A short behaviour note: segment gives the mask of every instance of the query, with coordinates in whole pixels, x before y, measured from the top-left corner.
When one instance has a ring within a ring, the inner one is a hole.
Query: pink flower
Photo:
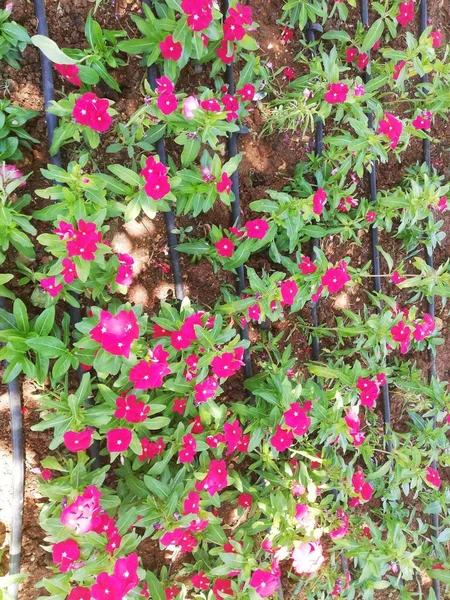
[[[182,438],[182,447],[179,452],[178,459],[180,463],[192,463],[195,457],[197,444],[192,434],[188,434]]]
[[[440,198],[438,205],[437,205],[439,210],[442,211],[446,210],[448,207],[448,201],[447,196],[444,196]]]
[[[373,408],[376,401],[379,395],[380,391],[378,382],[362,378],[359,377],[356,388],[360,391],[360,395],[361,405],[369,408]]]
[[[232,423],[224,423],[224,440],[227,445],[227,450],[226,454],[229,455],[234,452],[238,448],[243,436],[242,435],[242,430],[238,420],[237,419]]]
[[[427,469],[427,473],[425,477],[425,481],[431,486],[435,488],[439,488],[440,487],[442,482],[439,474],[437,470],[428,465]]]
[[[342,260],[338,267],[339,268],[332,268],[328,269],[321,279],[321,282],[323,286],[328,288],[328,293],[336,293],[340,291],[344,286],[347,282],[351,281],[351,277],[347,274],[347,264]]]
[[[224,193],[228,195],[229,195],[231,191],[232,181],[227,174],[226,172],[222,173],[221,178],[216,184],[216,189],[218,193]]]
[[[131,311],[121,311],[115,316],[108,312],[102,310],[100,314],[100,322],[90,332],[90,337],[95,341],[100,344],[105,351],[111,354],[124,357],[129,358],[132,343],[139,338],[139,328],[135,314]]]
[[[241,19],[237,18],[233,16],[230,16],[225,19],[223,26],[223,36],[224,40],[229,41],[238,41],[242,40],[246,32],[243,26]]]
[[[158,96],[157,103],[158,107],[164,115],[168,115],[172,113],[177,110],[178,106],[178,101],[176,96],[172,93],[163,93]]]
[[[94,486],[88,486],[85,490],[82,495],[77,496],[73,503],[70,504],[63,509],[60,517],[61,523],[70,529],[74,530],[77,535],[87,533],[95,529],[100,523],[100,514],[102,509],[99,504],[99,500],[101,496],[101,492]]]
[[[73,109],[72,116],[75,122],[81,125],[86,126],[97,132],[104,132],[108,130],[112,122],[112,117],[108,114],[109,102],[107,99],[101,99],[91,92],[87,92],[77,99]]]
[[[327,195],[323,188],[321,188],[314,194],[313,199],[313,210],[314,214],[319,215],[323,214],[322,213],[327,200]]]
[[[279,452],[283,452],[291,446],[294,441],[293,431],[283,429],[280,425],[276,425],[276,434],[271,438],[270,442],[274,449]]]
[[[23,173],[14,165],[10,165],[2,163],[0,165],[0,187],[5,187],[8,183],[23,177]],[[26,183],[24,180],[19,187],[23,187]]]
[[[237,500],[237,504],[243,508],[250,508],[252,505],[253,498],[252,498],[251,494],[246,494],[244,493],[239,495]]]
[[[358,412],[356,408],[348,409],[344,419],[349,429],[349,434],[353,439],[353,443],[355,447],[356,447],[362,444],[365,438],[364,433],[360,431],[360,427],[361,423]]]
[[[393,326],[390,331],[394,341],[400,344],[400,351],[403,355],[408,351],[411,341],[411,330],[404,321],[400,321],[397,325]]]
[[[366,53],[363,53],[359,54],[357,62],[357,67],[362,70],[366,68],[368,64],[369,60],[368,54]]]
[[[299,546],[295,547],[292,553],[293,565],[294,570],[299,574],[311,574],[317,572],[320,568],[325,560],[320,542],[302,542]]]
[[[327,91],[324,96],[325,100],[330,104],[344,103],[346,101],[349,89],[347,85],[341,82],[336,83],[328,84]]]
[[[358,97],[359,96],[364,96],[366,92],[365,89],[364,85],[360,84],[355,84],[354,91],[354,96]]]
[[[116,577],[105,572],[99,573],[96,578],[96,582],[91,586],[91,596],[93,600],[122,600],[123,598],[121,581]]]
[[[89,588],[79,586],[72,589],[67,597],[67,600],[91,600],[91,592]]]
[[[87,449],[91,446],[93,437],[93,431],[91,428],[87,428],[82,431],[78,432],[70,431],[65,432],[63,436],[63,440],[65,445],[68,450],[72,452],[76,452],[83,451]]]
[[[399,272],[396,270],[392,273],[391,280],[395,285],[399,285],[400,284],[406,280],[406,278],[401,276]]]
[[[197,492],[192,491],[188,493],[188,494],[183,504],[183,515],[194,514],[198,514],[199,510],[200,496]]]
[[[120,265],[116,276],[115,281],[117,284],[122,285],[127,287],[131,285],[133,281],[133,268],[127,265]]]
[[[54,544],[52,548],[52,558],[54,563],[60,563],[59,570],[64,573],[73,568],[73,563],[80,558],[80,549],[76,541],[69,538],[68,540]]]
[[[157,94],[161,94],[166,93],[170,94],[175,90],[174,85],[172,81],[165,76],[163,76],[158,79],[155,80],[158,85],[156,89]]]
[[[210,496],[212,496],[219,491],[227,487],[228,474],[226,464],[224,460],[219,461],[212,459],[210,463],[208,471],[204,479],[196,482],[195,487],[197,491],[207,491]]]
[[[206,577],[204,572],[202,571],[194,575],[192,575],[191,579],[192,583],[195,588],[200,589],[204,591],[208,590],[209,586],[210,586],[211,580]]]
[[[306,504],[300,503],[296,505],[296,511],[295,518],[301,527],[306,529],[314,525],[314,519],[311,514],[309,507]]]
[[[130,371],[129,377],[131,382],[134,384],[135,389],[147,390],[148,389],[156,389],[162,386],[164,377],[171,373],[171,369],[167,361],[168,353],[164,351],[162,346],[159,345],[154,348],[150,362],[146,360],[142,360],[133,367]]]
[[[124,419],[130,423],[135,423],[144,422],[150,410],[150,406],[146,405],[143,401],[138,402],[135,395],[131,395],[127,396],[122,396],[116,399],[116,409],[113,416],[117,419]]]
[[[72,283],[78,276],[75,263],[68,258],[63,258],[62,265],[64,268],[61,274],[63,277],[65,283],[68,284]]]
[[[442,32],[438,31],[433,31],[429,34],[432,39],[432,44],[433,48],[439,48],[441,44],[442,40]]]
[[[219,46],[216,51],[217,56],[223,63],[227,65],[232,63],[234,59],[234,45],[231,45],[232,49],[230,54],[228,54],[229,45],[226,40],[222,40]]]
[[[365,478],[362,469],[358,468],[355,472],[352,477],[352,484],[353,490],[359,497],[359,501],[366,501],[370,500],[373,494],[373,488],[369,483],[365,482]]]
[[[217,600],[228,600],[228,597],[234,595],[230,579],[218,578],[214,581],[213,588],[213,593],[216,599]]]
[[[393,77],[394,81],[397,81],[399,77],[401,72],[405,66],[406,65],[406,61],[402,60],[394,65],[394,73]]]
[[[261,598],[265,598],[272,595],[280,586],[280,578],[268,571],[264,571],[260,569],[254,571],[252,575],[250,580],[249,585],[256,590],[257,593]]]
[[[59,235],[63,235],[62,239],[73,238],[68,240],[66,246],[69,257],[75,256],[79,256],[84,260],[91,261],[95,259],[95,254],[98,248],[97,245],[102,239],[102,235],[100,231],[96,231],[96,224],[92,222],[85,222],[82,218],[78,222],[78,229],[76,230],[70,225],[60,221],[59,229],[54,231]]]
[[[189,0],[182,0],[181,7],[183,12],[188,15],[187,23],[189,28],[193,31],[201,31],[207,28],[212,20],[213,16],[212,15],[211,4],[209,1]]]
[[[203,382],[195,384],[194,389],[194,399],[196,405],[205,402],[209,399],[214,397],[218,388],[218,384],[217,380],[213,377],[207,377]]]
[[[336,528],[330,532],[331,539],[342,539],[348,534],[349,530],[349,519],[348,515],[340,509],[338,509],[337,514],[340,521],[340,525]]]
[[[290,404],[290,409],[283,413],[284,419],[287,426],[293,429],[294,434],[298,436],[304,435],[307,431],[311,424],[311,419],[307,416],[307,412],[304,407],[301,407],[300,403],[297,402]]]
[[[132,431],[127,428],[118,428],[110,430],[106,434],[107,448],[110,453],[121,452],[125,452],[128,448],[131,442],[132,438]]]
[[[183,415],[186,409],[187,402],[187,398],[177,399],[176,397],[173,404],[172,411],[177,413],[181,415]]]
[[[395,19],[404,27],[410,22],[414,20],[414,2],[411,0],[403,2],[399,6],[399,13]]]
[[[55,70],[66,80],[73,85],[80,87],[82,84],[81,80],[79,76],[79,69],[77,65],[73,64],[54,64]]]
[[[264,238],[269,228],[268,222],[262,219],[254,219],[256,220],[247,221],[244,227],[247,231],[247,235],[249,238],[256,239],[260,240]]]
[[[200,103],[201,108],[206,111],[213,112],[221,112],[221,106],[218,100],[214,98],[210,98],[202,101]]]
[[[298,286],[294,280],[285,280],[281,285],[281,294],[283,301],[287,304],[291,306],[294,304],[295,299],[298,292]]]
[[[317,269],[316,265],[307,257],[306,256],[302,256],[301,261],[302,262],[298,264],[298,266],[303,275],[306,275],[315,273]]]
[[[122,557],[117,560],[114,566],[114,576],[118,578],[122,586],[122,593],[124,596],[134,589],[139,582],[139,578],[137,572],[139,560],[137,554],[133,553],[125,557]]]
[[[172,36],[168,35],[164,40],[160,42],[159,47],[161,51],[162,57],[166,60],[170,60],[177,61],[181,57],[183,49],[181,43],[174,41]]]
[[[227,238],[223,238],[215,243],[215,247],[217,251],[219,256],[229,258],[233,255],[233,253],[235,246],[231,240]]]
[[[187,120],[193,120],[195,117],[195,111],[200,107],[199,103],[195,97],[196,96],[187,96],[183,101],[183,114]]]
[[[429,118],[424,117],[426,116],[417,115],[415,119],[412,122],[412,126],[417,130],[426,130],[431,128],[431,119]]]
[[[422,322],[415,322],[415,328],[413,334],[414,339],[419,342],[427,337],[432,334],[435,329],[435,323],[433,319],[429,313],[425,313]]]
[[[63,284],[56,284],[56,276],[51,276],[53,277],[45,278],[41,279],[40,284],[43,289],[48,292],[51,297],[57,297],[63,289]]]
[[[283,71],[283,73],[284,77],[290,81],[294,79],[295,79],[295,74],[292,67],[286,67]]]
[[[230,122],[238,117],[237,112],[239,107],[239,103],[238,99],[234,96],[229,94],[224,94],[221,99],[227,112],[227,121]]]
[[[385,135],[391,140],[390,148],[394,150],[397,146],[401,136],[403,129],[402,122],[395,117],[390,113],[385,113],[384,116],[385,118],[380,121],[378,128],[378,133]]]

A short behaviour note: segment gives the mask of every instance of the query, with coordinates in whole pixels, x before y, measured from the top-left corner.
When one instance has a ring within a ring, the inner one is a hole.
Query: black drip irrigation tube
[[[56,115],[49,112],[49,108],[55,97],[54,90],[52,62],[40,51],[42,80],[45,114],[49,147],[51,146],[53,139],[55,130],[58,124]],[[35,14],[37,21],[37,28],[38,34],[48,37],[48,29],[45,5],[45,0],[34,0]],[[95,469],[101,467],[100,450],[100,444],[98,440],[94,440],[90,448],[90,455]],[[81,320],[81,312],[80,308],[69,305],[69,313],[71,322],[73,329]],[[62,168],[61,154],[59,152],[50,157],[51,164]],[[77,370],[78,378],[81,380],[83,373],[80,365]],[[88,398],[86,402],[86,408],[93,404],[93,398]],[[79,300],[78,295],[73,294],[74,298]]]
[[[23,523],[24,481],[24,466],[25,460],[24,449],[22,409],[21,396],[18,378],[15,378],[7,384],[10,408],[11,430],[12,462],[12,516],[11,523],[9,573],[11,575],[15,575],[20,573],[21,554]],[[17,600],[19,584],[15,583],[8,586],[8,593],[15,600]],[[4,298],[0,297],[0,308],[5,310],[5,305]]]
[[[372,255],[373,273],[373,282],[375,293],[382,293],[380,261],[380,253],[378,248],[379,242],[378,228],[374,223],[370,228],[370,239]],[[387,383],[382,386],[383,413],[385,434],[388,433],[387,449],[390,454],[392,452],[391,427],[391,408],[389,387]],[[369,188],[369,198],[372,205],[376,207],[377,201],[377,176],[376,161],[371,161],[370,170],[368,168]],[[368,0],[362,0],[361,7],[361,20],[365,30],[369,29],[369,7]],[[368,113],[368,126],[373,129],[373,117],[371,112]],[[365,69],[363,77],[366,84],[370,81],[370,75]],[[379,314],[380,309],[376,308]]]
[[[320,120],[316,120],[314,130],[315,146],[314,151],[316,156],[322,156],[323,150],[323,122]],[[322,33],[323,29],[321,25],[317,23],[313,23],[308,20],[305,29],[306,37],[308,44],[314,44],[316,40],[315,33]],[[318,337],[313,334],[312,341],[312,357],[314,361],[320,361],[320,346]],[[318,303],[313,302],[311,306],[313,325],[314,329],[319,326],[318,317]],[[340,555],[342,568],[344,574],[348,574],[348,560],[342,551]],[[315,256],[315,248],[320,249],[320,242],[318,238],[313,238],[312,243],[312,254],[311,259],[314,260]],[[336,500],[338,496],[338,491],[334,489],[330,491]],[[311,52],[315,53],[314,47]]]
[[[428,4],[427,0],[421,0],[420,5],[420,35],[424,32],[428,24]],[[431,173],[432,164],[431,163],[431,142],[429,137],[423,139],[423,159],[427,167],[428,173]],[[436,376],[436,357],[430,348],[428,355],[429,355],[429,366],[428,377],[430,384]],[[431,516],[432,526],[434,530],[433,535],[436,538],[439,534],[439,515],[434,512]],[[425,247],[425,256],[426,262],[429,267],[434,268],[434,262],[433,251]],[[428,301],[428,311],[434,321],[435,315],[435,299],[433,295]],[[441,596],[441,588],[440,583],[437,579],[433,579],[433,588],[436,596],[436,600],[440,600]],[[428,74],[424,74],[421,81],[425,84],[428,83]],[[433,417],[433,431],[437,426],[436,414]],[[435,459],[432,464],[432,468],[437,469],[437,464]],[[425,95],[428,90],[424,89]],[[430,214],[430,219],[433,218]]]
[[[234,195],[234,200],[231,204],[231,214],[233,226],[238,227],[241,223],[241,211],[239,185],[239,173],[237,168],[230,177],[232,182],[231,189]],[[228,155],[229,159],[233,158],[238,155],[238,136],[249,131],[245,128],[241,127],[239,131],[233,132],[228,136]],[[246,287],[245,268],[243,264],[236,269],[236,293],[240,296]],[[226,66],[225,76],[228,89],[228,94],[234,95],[235,91],[234,76],[234,66],[232,62]],[[244,372],[245,378],[250,378],[253,374],[251,361],[250,348],[245,348],[243,357],[244,363]],[[244,340],[249,340],[249,331],[248,326],[246,323],[241,329],[241,338]],[[229,4],[228,0],[223,0],[223,15],[226,16],[229,8]]]
[[[175,296],[177,300],[181,302],[184,297],[183,283],[181,267],[177,248],[178,240],[174,232],[175,228],[175,222],[173,210],[171,209],[163,214],[164,215],[169,251],[175,290]],[[147,80],[154,92],[157,87],[156,79],[159,75],[155,62],[147,70]],[[164,138],[162,137],[156,143],[156,150],[162,165],[167,166],[167,162]],[[142,4],[151,8],[152,4],[152,0],[142,0]]]
[[[321,156],[323,151],[323,123],[320,119],[315,122],[314,136],[315,138],[315,149],[314,149],[316,156]],[[321,33],[324,31],[320,24],[308,21],[305,28],[307,42],[310,44],[315,44],[315,36],[316,32]],[[312,358],[315,362],[320,360],[320,347],[319,338],[313,334],[312,341]],[[319,326],[318,315],[318,302],[311,302],[311,312],[313,327],[316,328]],[[318,238],[312,238],[311,260],[314,261],[315,257],[315,250],[320,248],[320,242]],[[313,54],[316,52],[312,49]]]

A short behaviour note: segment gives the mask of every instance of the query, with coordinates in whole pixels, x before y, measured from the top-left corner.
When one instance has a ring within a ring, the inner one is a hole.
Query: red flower
[[[69,538],[68,540],[54,544],[52,548],[52,558],[54,563],[60,563],[59,570],[64,573],[73,568],[73,563],[80,558],[80,549],[76,541]]]
[[[365,478],[362,469],[359,467],[352,477],[352,484],[354,492],[359,495],[360,500],[366,501],[370,500],[373,494],[373,488],[369,483],[365,482]]]
[[[227,41],[238,41],[242,40],[246,32],[241,19],[231,15],[226,18],[223,25],[223,39]]]
[[[182,46],[180,42],[175,42],[172,36],[168,35],[164,40],[160,42],[159,47],[161,51],[162,57],[166,60],[170,60],[177,61],[181,56],[183,51]]]
[[[222,173],[221,178],[216,184],[216,189],[218,193],[224,193],[228,195],[229,195],[231,191],[232,181],[226,172]]]
[[[298,286],[294,280],[285,280],[281,285],[281,294],[283,301],[287,304],[291,306],[294,304],[296,296],[298,292]]]
[[[433,31],[429,34],[432,39],[432,44],[433,48],[439,48],[441,44],[442,38],[442,32],[438,31]]]
[[[63,289],[63,284],[56,284],[56,276],[51,276],[53,277],[45,278],[41,279],[40,284],[43,289],[48,292],[51,297],[57,297]]]
[[[230,352],[226,352],[218,356],[214,357],[211,363],[212,372],[216,377],[221,378],[225,378],[229,377],[233,375],[239,371],[243,363],[243,361],[236,357],[235,353]]]
[[[293,29],[291,29],[287,27],[282,27],[282,30],[280,38],[281,43],[284,45],[286,44],[293,39],[294,32]]]
[[[204,572],[202,571],[194,575],[192,575],[191,580],[194,587],[205,591],[208,590],[211,580],[206,577]]]
[[[380,392],[379,385],[378,381],[373,381],[368,379],[360,378],[359,377],[356,388],[360,391],[360,395],[361,405],[369,408],[373,408],[376,401],[378,397]]]
[[[233,254],[235,246],[231,240],[227,238],[223,238],[215,243],[215,247],[217,251],[219,256],[224,257],[230,258]]]
[[[209,399],[214,397],[216,393],[218,386],[217,380],[213,377],[207,377],[203,382],[199,383],[194,386],[194,397],[196,405],[205,402]]]
[[[158,107],[164,115],[168,115],[176,111],[178,106],[178,102],[177,98],[174,94],[170,93],[163,93],[158,96],[157,103]]]
[[[172,411],[177,413],[181,415],[183,415],[186,409],[187,402],[186,398],[179,399],[175,398],[173,404]]]
[[[221,106],[218,100],[214,98],[211,98],[206,100],[200,101],[200,105],[203,110],[211,112],[221,112]]]
[[[306,256],[302,256],[301,263],[298,264],[298,266],[303,275],[312,274],[316,272],[317,268],[315,264],[307,257]]]
[[[226,464],[224,460],[219,461],[212,459],[210,463],[208,471],[204,479],[196,482],[195,487],[197,491],[207,491],[211,497],[212,496],[219,491],[227,487],[227,482],[228,474]]]
[[[291,446],[294,441],[294,437],[292,431],[283,429],[280,425],[276,425],[276,432],[274,436],[270,440],[272,446],[279,452],[283,452]]]
[[[239,495],[237,500],[237,504],[243,508],[250,508],[252,505],[252,499],[253,501],[251,494],[246,494],[244,493]]]
[[[168,353],[164,351],[160,345],[154,349],[154,358],[150,363],[145,360],[142,360],[131,369],[129,376],[130,380],[134,385],[135,389],[147,390],[148,389],[155,389],[161,387],[163,382],[163,378],[171,372],[171,370],[167,361]]]
[[[314,214],[319,215],[323,214],[322,213],[327,200],[327,195],[325,191],[321,188],[314,194],[313,199],[313,210]]]
[[[441,486],[442,482],[439,474],[437,470],[428,465],[427,469],[427,473],[425,477],[425,481],[431,486],[435,488],[439,488]]]
[[[400,351],[403,355],[408,351],[411,341],[411,330],[404,321],[400,321],[397,325],[393,326],[390,331],[394,341],[400,343]]]
[[[327,91],[324,96],[325,100],[330,104],[345,103],[349,89],[347,85],[341,82],[336,83],[328,84]]]
[[[398,144],[401,135],[403,130],[402,122],[393,115],[389,113],[385,113],[384,116],[385,118],[379,122],[378,133],[385,135],[392,141],[390,145],[391,149],[395,149]]]
[[[78,432],[70,431],[65,432],[63,436],[63,440],[66,447],[69,451],[74,452],[83,451],[89,448],[92,445],[93,431],[91,428],[87,428],[82,431]]]
[[[435,324],[434,320],[430,314],[425,313],[422,322],[416,322],[415,327],[413,334],[414,339],[419,342],[427,337],[432,334],[435,328]]]
[[[228,45],[227,41],[223,40],[220,44],[216,51],[216,53],[219,59],[226,65],[232,63],[234,59],[234,47],[232,46],[231,52],[232,53],[228,54]]]
[[[295,75],[292,67],[286,67],[283,71],[284,78],[285,77],[290,81],[295,79]]]
[[[244,226],[247,232],[247,237],[260,240],[264,238],[269,228],[268,222],[263,219],[255,219],[247,222]]]
[[[351,63],[355,60],[358,55],[358,49],[355,47],[349,47],[346,51],[346,62]]]
[[[369,60],[368,54],[366,53],[363,53],[359,54],[357,62],[357,67],[362,70],[366,68],[368,64]]]
[[[57,72],[69,82],[73,85],[80,87],[82,84],[81,80],[79,76],[79,69],[77,65],[73,64],[55,64],[54,66]]]
[[[110,453],[121,452],[125,452],[128,448],[131,442],[132,438],[132,431],[127,428],[118,428],[110,430],[106,434],[107,448]]]
[[[96,224],[92,222],[85,222],[82,218],[78,222],[78,229],[67,230],[66,226],[67,224],[60,222],[58,231],[61,231],[61,226],[65,229],[62,240],[69,236],[75,239],[68,239],[66,246],[69,257],[76,256],[80,256],[84,260],[91,261],[95,259],[95,254],[98,248],[98,243],[102,241],[102,236],[101,232],[96,230]]]
[[[242,437],[242,430],[238,420],[237,419],[232,423],[224,423],[224,439],[227,445],[227,450],[226,454],[228,455],[234,452],[238,447],[241,441]]]
[[[112,117],[108,114],[109,102],[107,99],[101,99],[95,94],[91,92],[87,92],[77,99],[73,109],[72,116],[75,122],[81,125],[86,126],[97,132],[103,132],[108,130],[112,122]]]
[[[217,600],[226,600],[229,596],[233,596],[232,584],[230,580],[222,578],[217,578],[213,585],[213,593],[216,599]]]
[[[395,19],[404,27],[410,22],[414,20],[414,2],[412,1],[405,1],[399,5],[399,13]]]
[[[116,399],[116,409],[113,416],[117,419],[124,419],[130,423],[135,423],[144,422],[151,408],[143,402],[138,402],[135,395],[123,396]]]

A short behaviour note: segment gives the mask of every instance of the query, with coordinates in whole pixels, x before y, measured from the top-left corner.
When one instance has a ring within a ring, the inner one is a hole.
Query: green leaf
[[[55,306],[53,305],[43,311],[37,318],[34,324],[34,330],[40,337],[47,336],[50,332],[53,326],[55,317]]]
[[[45,337],[34,338],[26,340],[26,344],[36,353],[48,358],[56,358],[62,355],[66,350],[65,344],[60,340],[54,337],[48,336],[43,336]]]
[[[380,18],[374,22],[368,31],[364,39],[361,49],[362,52],[365,52],[373,48],[374,44],[380,39],[383,33],[384,29],[384,21]]]
[[[153,600],[166,600],[165,597],[164,589],[162,585],[159,581],[155,574],[151,571],[147,570],[146,575],[146,581],[148,586],[148,590],[152,599]]]
[[[71,58],[61,51],[58,46],[54,41],[47,37],[42,35],[35,35],[31,37],[31,42],[51,61],[56,64],[64,64],[68,65],[77,63],[77,61]]]
[[[27,311],[26,307],[23,301],[18,298],[15,301],[13,305],[13,313],[18,327],[23,333],[28,333],[30,328],[29,323]]]
[[[140,187],[142,184],[142,177],[138,174],[130,169],[126,168],[121,165],[108,165],[108,169],[115,175],[120,179],[126,183],[131,185],[135,187]]]
[[[144,475],[144,482],[147,488],[158,497],[163,500],[168,499],[170,492],[170,487],[164,484],[157,479],[149,475]]]

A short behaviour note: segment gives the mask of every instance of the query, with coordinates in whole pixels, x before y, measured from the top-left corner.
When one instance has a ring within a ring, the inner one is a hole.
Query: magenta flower
[[[106,437],[107,444],[107,448],[110,453],[125,452],[130,445],[132,438],[132,431],[127,428],[116,428],[118,429],[113,429],[107,432]]]
[[[137,423],[144,422],[150,410],[150,406],[146,405],[143,401],[138,402],[135,395],[131,395],[127,396],[122,396],[116,399],[116,409],[113,416],[117,419],[124,419],[130,423]]]
[[[401,72],[405,66],[406,65],[406,61],[403,60],[398,63],[397,62],[394,66],[394,72],[393,77],[394,81],[397,81],[399,77]]]
[[[116,577],[105,572],[99,573],[96,578],[96,583],[93,584],[91,590],[91,596],[92,600],[123,600],[122,585],[121,581]]]
[[[242,439],[242,429],[240,425],[237,419],[232,423],[224,423],[224,439],[227,445],[227,450],[226,454],[228,455],[232,453],[237,450]]]
[[[214,357],[214,358],[211,362],[211,368],[214,375],[219,378],[227,378],[237,373],[240,369],[243,364],[243,361],[237,358],[235,353],[230,352],[226,352],[218,356]]]
[[[137,572],[139,560],[137,554],[133,553],[125,557],[122,557],[117,560],[114,566],[114,576],[121,582],[122,588],[122,594],[125,596],[139,584],[139,578]]]
[[[427,337],[432,334],[435,329],[435,322],[431,315],[426,312],[423,317],[423,322],[415,322],[415,328],[413,334],[414,339],[419,342]]]
[[[120,265],[116,276],[115,281],[117,284],[122,285],[128,287],[132,284],[133,280],[133,268],[127,265]]]
[[[294,304],[295,299],[298,292],[298,286],[294,280],[285,280],[281,285],[281,294],[283,302],[291,306]]]
[[[54,544],[52,548],[52,556],[53,562],[60,565],[59,568],[60,572],[66,572],[70,569],[74,569],[73,563],[80,558],[80,549],[77,542],[71,539],[70,539]]]
[[[56,284],[56,276],[51,276],[53,277],[45,278],[41,279],[40,284],[43,289],[48,292],[51,297],[57,297],[63,289],[63,284]]]
[[[193,96],[187,96],[183,101],[183,114],[187,120],[193,120],[195,117],[195,112],[200,106],[198,100]]]
[[[261,598],[265,598],[272,595],[280,586],[280,579],[269,571],[264,571],[260,569],[254,571],[251,577],[249,585],[255,589],[258,594]]]
[[[346,62],[350,63],[354,62],[354,61],[358,55],[358,49],[355,47],[348,47],[346,51]]]
[[[253,499],[251,494],[248,494],[244,493],[239,495],[237,500],[237,504],[243,508],[250,508],[252,505]]]
[[[197,0],[182,0],[181,5],[182,11],[188,16],[187,23],[188,27],[193,31],[200,31],[207,29],[213,17],[212,15],[211,4],[209,1]]]
[[[306,256],[302,256],[301,261],[298,265],[299,268],[303,275],[306,275],[315,273],[317,269],[316,265]]]
[[[221,180],[216,183],[216,189],[218,193],[224,193],[228,195],[229,195],[231,191],[232,181],[228,175],[227,173],[223,172],[221,176]]]
[[[102,235],[100,231],[96,231],[96,224],[92,222],[85,222],[82,218],[78,222],[78,229],[76,230],[71,227],[67,228],[67,225],[62,222],[59,225],[60,231],[62,224],[66,230],[67,229],[67,236],[72,232],[73,239],[68,239],[66,246],[69,257],[75,256],[79,256],[84,260],[91,261],[95,259],[95,254],[102,239]]]
[[[313,199],[313,210],[314,214],[319,215],[323,214],[322,213],[327,200],[327,195],[324,189],[321,188],[314,194]]]
[[[169,93],[163,93],[158,96],[157,103],[158,107],[164,115],[168,115],[172,113],[177,110],[178,106],[178,102],[177,98],[175,94]]]
[[[233,16],[230,16],[225,19],[223,26],[223,36],[224,40],[229,41],[238,41],[242,40],[246,32],[244,27],[240,18],[237,18]]]
[[[172,36],[168,35],[159,45],[161,51],[162,57],[166,60],[171,60],[175,61],[179,60],[181,56],[183,51],[182,46],[180,42],[175,42]]]
[[[346,415],[344,418],[345,421],[349,430],[349,434],[353,439],[353,443],[355,447],[356,447],[362,444],[365,438],[365,434],[362,432],[360,430],[361,421],[359,417],[359,413],[356,408],[352,408],[347,410]]]
[[[135,388],[140,390],[155,389],[162,386],[164,377],[172,372],[167,361],[168,353],[164,351],[161,345],[154,347],[153,356],[150,363],[146,360],[142,360],[133,367],[130,371],[129,377]]]
[[[200,496],[196,491],[190,491],[184,501],[183,506],[183,515],[194,514],[198,514],[199,510]]]
[[[79,76],[79,67],[74,64],[54,64],[55,70],[66,80],[73,85],[80,87],[82,84],[81,80]]]
[[[228,474],[226,464],[224,460],[219,461],[212,459],[210,463],[208,471],[204,479],[196,482],[195,487],[197,491],[207,491],[210,496],[212,496],[216,493],[227,487]]]
[[[112,117],[108,114],[109,102],[107,99],[101,99],[91,92],[87,92],[77,99],[73,109],[72,116],[75,122],[81,125],[86,126],[97,132],[104,132],[108,130],[112,122]]]
[[[341,82],[336,83],[328,84],[327,91],[324,96],[325,100],[330,104],[344,103],[346,101],[349,89],[347,85]]]
[[[396,18],[397,22],[401,24],[404,27],[410,22],[414,20],[414,2],[412,0],[404,2],[399,5],[399,13]]]
[[[400,352],[403,354],[407,353],[411,342],[411,330],[404,321],[400,321],[397,325],[393,326],[390,331],[394,341],[400,344]]]
[[[270,442],[274,449],[279,452],[283,452],[291,446],[294,441],[294,437],[292,431],[283,429],[280,425],[276,425],[276,434],[271,438]]]
[[[115,316],[108,312],[102,310],[100,314],[100,322],[90,332],[90,337],[95,341],[100,344],[105,351],[113,355],[129,358],[130,354],[131,346],[135,340],[139,339],[139,328],[135,314],[131,311],[122,310]]]
[[[305,434],[311,424],[311,419],[307,415],[307,411],[298,402],[290,404],[290,409],[284,413],[284,419],[287,426],[293,429],[295,435],[301,436]]]
[[[64,268],[61,274],[63,277],[65,283],[68,284],[72,283],[78,276],[75,263],[68,258],[63,258],[62,265]]]
[[[431,128],[431,119],[424,116],[418,115],[417,115],[415,119],[412,122],[412,126],[417,130],[426,130]]]
[[[442,32],[438,31],[433,31],[429,34],[432,39],[432,44],[433,48],[439,48],[441,44],[442,40]]]
[[[309,507],[305,503],[300,503],[296,505],[296,511],[295,518],[301,527],[305,529],[310,527],[314,525],[314,519],[311,514]]]
[[[205,402],[209,399],[214,397],[218,388],[218,383],[216,379],[212,376],[207,378],[202,382],[194,385],[194,397],[196,405]]]
[[[394,150],[397,146],[401,136],[403,129],[402,122],[390,113],[384,113],[384,117],[379,123],[378,129],[378,133],[385,135],[391,140],[390,148]]]
[[[340,522],[339,526],[330,532],[330,537],[333,539],[342,539],[348,534],[349,530],[349,519],[348,514],[338,508],[337,513]]]
[[[23,173],[14,165],[9,165],[4,163],[0,165],[0,187],[5,187],[9,183],[15,180],[19,179],[23,177]],[[23,187],[26,183],[24,180],[19,187]]]
[[[91,592],[89,588],[79,586],[72,589],[67,597],[67,600],[91,600]]]
[[[378,382],[369,379],[359,378],[357,384],[356,388],[360,391],[360,395],[361,405],[369,408],[373,408],[376,401],[379,395],[380,391]]]
[[[93,437],[93,431],[91,428],[87,428],[82,431],[78,432],[70,431],[65,432],[63,436],[63,440],[66,447],[69,451],[74,452],[83,451],[87,449],[91,446]]]
[[[360,53],[358,57],[357,63],[357,67],[361,70],[363,70],[367,67],[369,60],[369,58],[367,53]]]
[[[247,235],[249,238],[256,239],[260,240],[264,238],[269,228],[268,222],[262,219],[254,219],[256,220],[247,221],[244,227],[247,231]]]
[[[210,112],[221,112],[222,109],[220,104],[218,100],[214,98],[210,98],[200,102],[200,105],[203,110]]]
[[[347,282],[351,281],[351,277],[347,274],[347,265],[344,260],[339,263],[338,268],[332,268],[328,269],[321,279],[321,282],[323,286],[328,288],[328,293],[336,293],[340,291],[344,286]]]
[[[223,238],[215,243],[215,247],[219,256],[229,258],[233,255],[234,250],[235,246],[233,242],[227,238]]]
[[[246,84],[241,88],[236,91],[236,95],[240,96],[241,100],[244,101],[252,101],[254,97],[255,93],[255,88],[252,84],[248,83],[249,84]],[[250,7],[246,7],[244,8],[248,8]]]
[[[156,90],[157,94],[168,93],[170,94],[175,90],[173,82],[170,79],[165,76],[163,76],[157,79],[156,80],[157,85],[158,83]]]
[[[321,567],[325,560],[320,542],[302,542],[299,546],[295,547],[292,553],[293,565],[294,570],[299,574],[309,574],[316,573]]]
[[[373,488],[365,479],[362,469],[358,468],[355,472],[352,477],[352,484],[353,490],[359,497],[359,501],[363,500],[365,502],[371,499],[373,494]]]

